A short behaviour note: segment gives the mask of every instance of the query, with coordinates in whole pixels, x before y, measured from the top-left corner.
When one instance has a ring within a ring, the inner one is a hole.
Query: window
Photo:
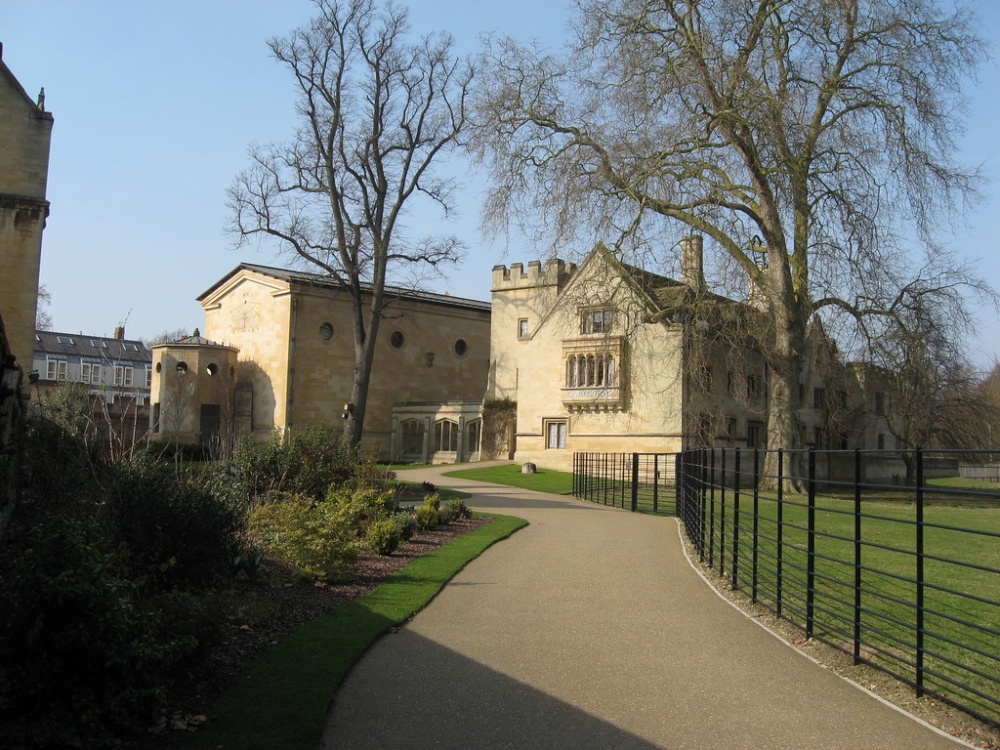
[[[390,339],[391,346],[398,349],[403,346],[404,340],[404,336],[401,332],[397,330],[392,332]]]
[[[399,427],[400,435],[400,453],[408,455],[422,455],[423,449],[424,423],[419,420],[410,419],[402,422]]]
[[[877,450],[884,450],[886,446],[885,434],[879,433],[877,437]]]
[[[68,380],[68,362],[63,360],[47,360],[46,367],[46,380]]]
[[[72,338],[68,337],[61,336],[57,336],[57,341],[59,344],[71,346],[75,344]]]
[[[183,376],[188,372],[188,367],[187,362],[181,361],[176,364],[176,370],[177,374]]]
[[[435,423],[434,428],[435,451],[457,452],[458,434],[458,424],[450,420],[442,420]]]
[[[606,309],[602,310],[588,310],[583,312],[581,316],[581,321],[580,334],[596,334],[607,333],[611,330],[612,322],[612,311]]]
[[[885,410],[884,395],[881,391],[874,394],[874,411],[878,414],[883,414]]]
[[[731,416],[727,416],[724,421],[725,429],[725,435],[728,440],[734,440],[736,436],[736,418]]]
[[[713,371],[711,366],[705,365],[699,368],[698,373],[698,379],[701,387],[705,392],[710,393],[713,391]]]
[[[763,395],[762,378],[756,374],[748,374],[746,380],[747,398],[759,398]]]
[[[91,364],[91,384],[98,385],[102,383],[103,375],[102,365],[98,364]]]
[[[85,362],[81,364],[81,382],[88,385],[91,381],[92,369],[91,371],[92,365]]]
[[[824,389],[820,388],[814,388],[813,393],[813,408],[819,409],[823,408],[825,401],[825,393]]]
[[[328,322],[325,322],[320,325],[319,330],[319,334],[322,340],[329,340],[332,338],[334,331],[332,324]]]
[[[467,351],[468,347],[467,342],[463,339],[457,339],[454,343],[454,351],[457,356],[461,357],[465,355]]]
[[[610,386],[614,384],[615,378],[615,368],[614,357],[609,354],[573,354],[566,361],[566,387],[570,388],[583,387]]]
[[[151,388],[152,382],[152,369],[148,367],[145,370],[145,388]],[[159,363],[157,365],[159,368]]]
[[[482,420],[477,419],[468,423],[467,428],[467,439],[465,448],[467,456],[479,452],[480,448],[482,428]]]
[[[134,368],[116,365],[114,368],[114,385],[119,386],[131,387],[133,384]]]
[[[545,422],[546,449],[565,449],[567,446],[567,422],[564,420],[554,420]]]
[[[528,319],[524,318],[518,319],[518,338],[526,338],[528,335]]]
[[[152,409],[153,433],[160,433],[160,414],[161,406],[159,402],[152,404]]]
[[[735,395],[735,378],[733,370],[727,370],[727,392],[731,395]]]
[[[820,449],[825,448],[825,437],[823,429],[819,427],[814,427],[813,443],[815,448]]]
[[[841,409],[847,409],[848,404],[847,399],[847,393],[843,390],[838,390],[838,402]]]
[[[218,373],[219,369],[217,364],[213,362],[208,364],[206,368],[207,374],[211,377],[215,377]]]
[[[758,421],[747,421],[747,446],[751,448],[762,448],[766,447],[764,428],[763,423]]]

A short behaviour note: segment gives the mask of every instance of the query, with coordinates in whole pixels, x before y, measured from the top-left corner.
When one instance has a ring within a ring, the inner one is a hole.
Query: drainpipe
[[[286,431],[290,431],[293,426],[294,393],[295,373],[295,348],[297,332],[297,314],[298,300],[293,297],[291,306],[289,332],[288,355],[288,382],[286,390]]]

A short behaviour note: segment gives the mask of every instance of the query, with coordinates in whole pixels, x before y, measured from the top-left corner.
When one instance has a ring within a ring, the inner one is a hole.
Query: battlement
[[[494,266],[492,270],[492,292],[525,288],[551,286],[560,287],[567,282],[576,270],[576,264],[570,263],[558,258],[554,258],[547,261],[543,269],[541,261],[535,260],[528,262],[526,272],[522,263],[513,263],[509,268],[503,265]]]

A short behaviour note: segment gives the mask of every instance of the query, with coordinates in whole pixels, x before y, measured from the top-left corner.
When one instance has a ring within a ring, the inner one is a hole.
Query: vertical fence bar
[[[860,661],[862,613],[862,506],[862,493],[861,489],[862,475],[861,453],[860,449],[855,449],[854,457],[854,598],[853,639],[853,662],[856,666]]]
[[[726,450],[722,448],[722,465],[721,469],[722,475],[722,480],[720,484],[719,515],[719,571],[720,575],[724,575],[724,570],[725,552],[726,548],[725,541],[726,537],[725,526],[726,506],[725,508],[726,494],[726,484],[725,480],[726,470]]]
[[[639,467],[639,453],[632,453],[632,460],[631,483],[631,508],[632,512],[636,512],[638,508]]]
[[[654,454],[653,459],[653,496],[652,500],[653,504],[653,512],[654,514],[658,513],[658,492],[660,475],[659,466],[659,454]]]
[[[752,549],[752,568],[751,599],[756,604],[758,594],[759,538],[759,463],[760,454],[759,449],[755,446],[753,454],[754,467],[753,472],[753,484]]]
[[[739,588],[738,574],[739,560],[740,508],[740,502],[741,452],[740,448],[736,448],[734,460],[734,486],[733,509],[732,540],[731,585],[734,590]]]
[[[924,628],[925,622],[924,611],[925,607],[924,598],[925,593],[924,578],[924,470],[923,449],[918,447],[916,451],[916,574],[916,647],[915,673],[916,693],[918,698],[923,697],[924,693]]]
[[[776,595],[775,611],[778,616],[782,616],[783,594],[783,495],[785,479],[784,474],[784,450],[779,448],[777,458],[777,485],[776,498],[777,502],[776,515]]]
[[[706,518],[708,507],[707,487],[708,487],[707,479],[708,463],[705,459],[706,457],[702,456],[699,473],[701,480],[699,491],[701,498],[700,502],[701,524],[701,528],[703,536],[707,527],[706,524]],[[701,561],[704,562],[704,543],[703,541],[701,552]],[[714,463],[714,450],[711,459]]]
[[[814,448],[810,448],[808,454],[808,502],[807,539],[806,624],[806,639],[812,638],[814,625],[815,589],[815,510],[816,498],[815,475],[816,462]]]

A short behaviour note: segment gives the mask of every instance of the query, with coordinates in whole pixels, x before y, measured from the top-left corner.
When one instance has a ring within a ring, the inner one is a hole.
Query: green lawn
[[[1000,505],[953,503],[951,498],[940,503],[927,503],[924,513],[925,668],[941,676],[927,675],[927,686],[954,695],[951,678],[1000,700],[1000,573],[1000,544],[1000,528]],[[915,507],[910,502],[864,500],[861,532],[862,596],[863,615],[861,637],[874,661],[911,680],[914,675],[916,609]],[[854,595],[855,522],[852,501],[826,497],[817,500],[815,550],[815,634],[832,643],[851,648]],[[782,606],[785,616],[803,625],[806,595],[807,515],[804,497],[789,497],[782,507]],[[778,595],[775,573],[777,565],[777,501],[761,496],[758,509],[757,566],[757,595],[761,602],[774,608]],[[740,499],[738,560],[740,588],[749,593],[754,583],[752,494],[744,493]],[[714,508],[713,567],[718,571],[721,559],[727,575],[731,575],[733,552],[733,495],[727,492],[722,530],[723,506],[718,496]],[[997,705],[965,692],[960,697],[982,713],[1000,719]]]
[[[573,489],[573,475],[569,473],[538,468],[535,474],[522,474],[520,465],[512,464],[489,467],[458,470],[444,473],[444,476],[457,477],[517,487],[542,492],[565,495],[571,493]]]

